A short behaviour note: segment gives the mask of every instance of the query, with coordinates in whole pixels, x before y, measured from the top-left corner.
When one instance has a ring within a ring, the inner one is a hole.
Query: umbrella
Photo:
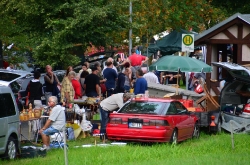
[[[201,61],[196,59],[184,56],[179,56],[167,55],[169,56],[164,56],[156,61],[156,62],[149,66],[149,70],[165,71],[180,72],[178,71],[185,72],[210,72],[212,71],[212,67]]]
[[[169,56],[165,56],[159,59],[154,63],[150,66],[149,65],[149,70],[166,71],[178,72],[179,74],[180,70],[182,72],[211,72],[212,70],[211,66],[210,66],[203,62],[196,59],[184,56],[175,56],[171,55]],[[176,94],[178,93],[177,88],[176,90]],[[178,76],[177,78],[177,83],[178,81]]]

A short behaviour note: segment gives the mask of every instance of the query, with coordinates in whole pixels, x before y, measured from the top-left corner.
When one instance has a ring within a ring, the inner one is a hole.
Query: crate
[[[193,107],[194,103],[193,105],[193,100],[180,99],[179,101],[183,104],[186,108]]]

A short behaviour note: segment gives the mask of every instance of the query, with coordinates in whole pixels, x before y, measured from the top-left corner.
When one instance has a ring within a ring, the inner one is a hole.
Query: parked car
[[[25,80],[28,79],[34,75],[30,72],[23,71],[19,70],[13,70],[11,71],[3,69],[0,69],[0,84],[5,86],[9,86],[11,89],[16,99],[16,100],[17,103],[20,111],[22,108],[22,104],[19,99],[20,99],[19,92],[26,89],[26,86],[24,85],[23,84],[28,81]]]
[[[221,127],[226,130],[229,131],[233,130],[234,133],[246,132],[250,132],[250,71],[244,67],[240,66],[241,65],[231,63],[223,62],[216,62],[212,63],[214,66],[221,67],[222,69],[227,71],[227,77],[224,77],[226,82],[220,93],[220,107],[221,115],[219,119],[222,123],[221,122]]]
[[[19,121],[20,123],[19,117],[19,113],[15,98],[12,91],[9,87],[1,85],[0,86],[0,103],[1,107],[0,114],[0,123],[1,127],[0,132],[0,155],[5,158],[9,159],[13,159],[17,157],[18,153],[20,153],[20,148]]]
[[[131,101],[123,106],[117,113],[111,113],[110,118],[107,125],[107,133],[108,139],[113,140],[120,140],[142,142],[170,142],[176,144],[176,143],[193,137],[198,138],[200,134],[200,130],[198,126],[198,117],[187,110],[183,104],[178,101],[158,98],[138,99],[135,98]]]

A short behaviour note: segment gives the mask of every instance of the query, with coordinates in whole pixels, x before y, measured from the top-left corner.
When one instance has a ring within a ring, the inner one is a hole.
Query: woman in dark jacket
[[[42,105],[41,98],[43,96],[42,85],[40,82],[39,77],[40,79],[40,72],[36,71],[34,73],[34,78],[35,79],[31,80],[26,89],[27,94],[28,92],[29,102],[26,102],[26,105],[27,107],[29,103],[31,103],[33,108],[37,105]]]

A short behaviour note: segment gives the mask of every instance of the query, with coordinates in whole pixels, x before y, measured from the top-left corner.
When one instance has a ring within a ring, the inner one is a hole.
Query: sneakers
[[[43,148],[47,149],[45,150],[48,151],[51,149],[50,146],[43,145]]]

